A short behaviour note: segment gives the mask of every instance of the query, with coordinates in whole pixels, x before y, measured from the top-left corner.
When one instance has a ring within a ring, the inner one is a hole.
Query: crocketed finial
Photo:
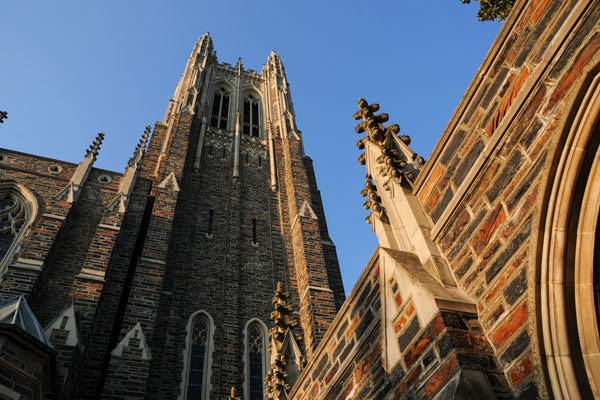
[[[291,319],[291,314],[293,311],[293,307],[288,304],[287,300],[290,296],[289,293],[285,292],[281,282],[278,282],[275,297],[273,297],[272,302],[275,311],[272,311],[270,316],[274,323],[274,327],[269,330],[273,338],[280,343],[283,341],[286,332],[288,328],[292,328],[297,326],[297,322]]]
[[[88,150],[86,150],[86,156],[90,155],[90,153],[95,161],[96,158],[98,153],[104,137],[104,133],[100,132],[90,146]]]
[[[145,151],[146,146],[151,130],[151,125],[147,125],[145,130],[139,142],[134,151],[133,156],[129,160],[127,166],[131,166],[135,163],[140,161],[141,158]]]
[[[0,111],[0,123],[3,123],[6,118],[7,120],[7,112],[5,111]]]
[[[399,135],[400,128],[396,123],[384,127],[383,123],[388,121],[389,117],[386,113],[375,114],[379,109],[379,103],[369,104],[364,98],[360,98],[358,102],[359,110],[352,115],[355,120],[363,120],[354,127],[357,133],[366,132],[366,136],[360,139],[357,143],[358,149],[364,149],[367,141],[379,147],[381,154],[374,160],[378,166],[371,165],[367,172],[373,176],[376,172],[385,179],[382,185],[383,189],[390,190],[390,183],[394,182],[407,189],[412,189],[418,171],[424,164],[424,159],[412,151],[408,146],[412,140],[406,135]],[[358,159],[360,164],[367,164],[366,154],[362,153]],[[368,184],[366,188],[369,191]]]

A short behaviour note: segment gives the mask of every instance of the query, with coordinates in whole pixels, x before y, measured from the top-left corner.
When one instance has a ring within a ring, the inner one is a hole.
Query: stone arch
[[[214,338],[215,328],[214,321],[210,315],[205,310],[200,310],[195,312],[189,317],[186,329],[186,335],[185,348],[183,354],[184,363],[182,373],[181,388],[179,400],[183,400],[188,398],[188,387],[191,364],[192,348],[192,343],[194,331],[194,325],[199,319],[203,319],[207,325],[206,350],[203,375],[203,385],[201,397],[202,400],[209,399],[211,390],[211,379],[212,355],[214,348]]]
[[[549,190],[546,214],[542,226],[540,270],[536,282],[539,286],[539,305],[540,337],[549,384],[555,398],[600,397],[600,338],[598,330],[598,301],[594,301],[594,281],[600,282],[600,268],[594,269],[594,259],[600,256],[600,239],[598,223],[600,202],[600,74],[595,74],[581,102],[576,102],[575,116],[567,128],[566,136],[559,152]]]
[[[257,137],[261,138],[265,137],[265,123],[263,97],[260,92],[253,87],[247,87],[243,89],[241,99],[241,112],[242,132],[244,132],[244,128],[246,121],[246,102],[249,97],[253,98],[257,105],[257,113],[258,121],[253,122],[257,122],[258,128],[258,135]]]
[[[249,378],[250,374],[249,341],[249,328],[253,325],[259,326],[262,332],[263,342],[263,377],[266,376],[269,366],[268,339],[268,329],[265,323],[261,320],[257,318],[252,318],[245,324],[243,333],[244,339],[244,398],[248,400],[250,397],[250,385]],[[263,392],[264,394],[265,386],[263,381]]]
[[[39,208],[37,200],[34,194],[26,187],[13,181],[0,181],[0,200],[6,196],[11,196],[15,202],[21,209],[20,211],[22,220],[22,224],[16,233],[13,229],[14,234],[12,242],[3,257],[0,258],[0,281],[8,266],[12,263],[20,248],[21,243],[24,237],[29,233],[38,214]],[[7,214],[6,218],[11,218]],[[0,211],[1,216],[2,210]]]
[[[228,80],[222,79],[213,83],[209,96],[210,106],[208,110],[209,125],[214,127],[212,118],[213,116],[215,104],[215,95],[220,91],[224,91],[228,93],[227,126],[222,129],[232,130],[235,122],[235,101],[236,95],[235,88]]]

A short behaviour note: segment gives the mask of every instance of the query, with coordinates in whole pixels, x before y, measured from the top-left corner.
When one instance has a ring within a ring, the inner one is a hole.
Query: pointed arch
[[[234,90],[228,82],[223,80],[215,83],[213,91],[212,102],[210,117],[210,126],[221,129],[229,129],[231,119],[230,116],[232,111],[231,110],[235,108],[234,106],[235,96],[233,96]]]
[[[243,95],[242,122],[242,134],[258,138],[262,136],[263,124],[260,122],[263,120],[262,115],[262,100],[260,94],[251,88],[250,90],[244,90]]]
[[[34,194],[24,186],[13,181],[0,181],[0,280],[18,252],[23,238],[31,228],[33,222],[37,217],[39,209],[37,200]]]
[[[541,259],[537,279],[539,287],[540,341],[546,362],[544,366],[554,398],[597,398],[600,394],[600,372],[597,367],[600,356],[600,298],[598,294],[600,285],[600,269],[598,262],[600,255],[600,199],[597,194],[600,189],[600,74],[597,66],[595,75],[582,100],[572,111],[575,115],[572,123],[567,123],[564,143],[560,148],[554,168],[549,175],[551,178],[547,196],[543,234],[540,238],[540,249]]]
[[[246,324],[244,328],[244,362],[245,366],[244,373],[245,378],[244,383],[244,395],[246,400],[263,399],[265,389],[264,380],[269,366],[268,345],[268,329],[265,323],[257,318],[252,318]]]
[[[211,386],[210,381],[211,377],[212,355],[214,348],[214,336],[215,326],[212,318],[206,311],[200,310],[193,313],[189,318],[186,330],[186,346],[184,352],[184,363],[182,375],[181,394],[180,399],[208,400],[210,397]]]

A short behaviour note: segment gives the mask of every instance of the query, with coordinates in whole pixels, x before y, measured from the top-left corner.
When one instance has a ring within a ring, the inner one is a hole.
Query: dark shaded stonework
[[[345,299],[335,247],[329,237],[311,160],[303,153],[302,134],[296,127],[292,102],[282,63],[274,52],[260,73],[217,62],[208,33],[198,40],[163,121],[157,122],[145,153],[143,140],[123,174],[92,168],[95,155],[78,165],[2,149],[0,180],[27,187],[37,201],[30,204],[31,224],[3,274],[0,300],[24,294],[42,326],[49,326],[60,315],[57,326],[47,331],[61,362],[50,391],[55,397],[85,399],[181,398],[185,392],[188,333],[191,317],[201,311],[210,317],[211,327],[204,381],[207,398],[225,398],[235,386],[241,394],[247,391],[247,324],[255,319],[270,328],[271,299],[278,281],[290,292],[304,353],[310,355],[317,346]],[[73,304],[77,340],[68,342],[69,327],[60,311]],[[268,367],[268,330],[264,329],[264,376]],[[211,121],[214,107],[225,109],[222,124]],[[227,92],[228,105],[213,104],[218,90]],[[245,104],[251,97],[258,99],[256,112]],[[248,113],[257,129],[245,131]],[[56,195],[65,187],[69,188],[63,197]],[[36,398],[23,392],[21,398]]]
[[[248,326],[254,326],[253,349],[254,377],[270,372],[269,399],[341,399],[600,398],[599,281],[600,227],[600,1],[518,0],[426,163],[414,153],[393,125],[385,127],[377,106],[361,98],[357,114],[361,163],[367,165],[366,206],[372,211],[367,219],[380,242],[347,300],[344,294],[336,253],[328,233],[311,159],[305,156],[282,63],[273,52],[260,73],[217,62],[207,33],[197,43],[163,121],[156,123],[146,152],[144,136],[123,174],[92,168],[102,138],[100,134],[79,165],[0,149],[0,209],[4,244],[9,227],[17,245],[1,248],[7,254],[0,264],[0,394],[8,398],[155,399],[236,397],[247,399],[261,389],[250,385]],[[280,313],[287,318],[275,348],[267,352],[272,297],[279,281]],[[5,310],[16,298],[26,299],[37,322],[18,325]]]

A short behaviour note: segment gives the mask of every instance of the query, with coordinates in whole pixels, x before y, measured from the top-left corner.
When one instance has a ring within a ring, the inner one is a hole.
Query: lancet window
[[[186,380],[185,385],[185,399],[208,399],[208,391],[210,372],[210,359],[212,322],[209,316],[203,312],[199,312],[192,316],[188,329],[188,335],[185,367],[184,371]]]
[[[14,255],[21,237],[33,218],[33,212],[31,204],[20,194],[14,185],[5,183],[0,185],[0,277],[2,276]]]
[[[246,376],[248,400],[262,400],[264,397],[264,388],[263,384],[265,376],[266,350],[266,330],[256,319],[247,325],[247,345]]]
[[[243,134],[250,135],[255,137],[259,137],[259,100],[257,96],[253,94],[250,94],[244,97],[243,127]]]
[[[229,106],[229,102],[230,94],[224,88],[220,88],[215,91],[213,102],[210,125],[219,128],[223,129],[227,129]]]

